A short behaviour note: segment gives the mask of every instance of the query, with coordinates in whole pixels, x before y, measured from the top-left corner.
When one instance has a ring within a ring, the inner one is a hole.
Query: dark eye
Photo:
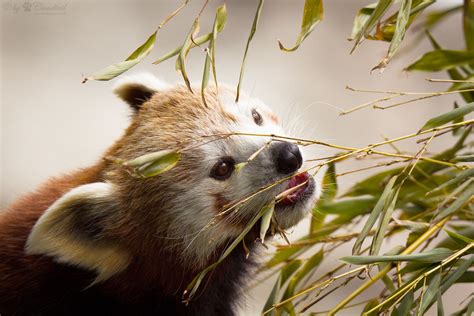
[[[217,180],[225,180],[229,178],[234,170],[235,163],[233,159],[229,157],[225,157],[227,158],[221,158],[213,167],[209,176]]]
[[[263,121],[262,117],[259,112],[255,109],[252,109],[252,116],[254,120],[254,122],[258,125],[262,125]]]

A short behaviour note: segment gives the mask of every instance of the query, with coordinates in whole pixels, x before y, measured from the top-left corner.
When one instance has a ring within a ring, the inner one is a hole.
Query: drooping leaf
[[[395,308],[391,314],[391,316],[403,316],[410,315],[410,313],[409,313],[412,308],[414,301],[414,295],[413,291],[409,291],[404,297],[397,308]]]
[[[326,202],[327,203],[332,201],[337,196],[338,186],[336,176],[336,171],[334,163],[329,163],[321,184],[322,189],[322,193],[315,207],[312,212],[312,215],[310,229],[310,233],[311,233],[320,227],[324,222],[326,214],[319,211],[319,207],[322,203]]]
[[[302,260],[295,260],[284,266],[281,270],[278,278],[262,310],[262,314],[272,308],[273,304],[278,303],[281,290],[284,285],[287,281],[295,272],[302,264]],[[277,313],[274,309],[272,312],[267,315],[273,315]]]
[[[266,206],[265,205],[265,210],[262,217],[260,228],[260,238],[262,243],[264,243],[265,239],[265,237],[270,226],[271,221],[274,213],[275,206],[275,202],[273,202]]]
[[[426,53],[421,57],[413,63],[406,68],[406,70],[411,71],[417,70],[418,71],[426,71],[433,72],[451,69],[460,66],[468,64],[474,62],[474,52],[469,51],[451,50],[442,50],[440,49]]]
[[[297,286],[310,272],[315,271],[322,261],[324,257],[324,253],[322,249],[317,252],[308,259],[302,267],[298,269],[296,273],[292,276],[288,283],[287,287],[282,298],[284,300],[294,295]],[[283,307],[289,312],[294,312],[293,305],[291,304],[287,304]]]
[[[392,4],[393,0],[379,0],[371,14],[364,24],[360,29],[354,36],[355,43],[352,49],[351,54],[355,50],[362,40],[363,37],[367,37],[373,29],[378,21],[384,14]]]
[[[323,18],[323,0],[306,0],[305,2],[302,21],[300,34],[299,35],[294,46],[290,48],[286,48],[278,39],[278,43],[281,50],[288,52],[294,51],[299,48],[299,47],[306,37],[312,32],[315,27]]]
[[[474,111],[474,102],[457,108],[448,112],[433,118],[427,121],[424,126],[420,130],[420,132],[423,131],[444,125],[445,124],[460,118]]]
[[[373,3],[366,6],[359,10],[355,17],[351,34],[350,39],[350,40],[354,40],[359,32],[361,32],[362,29],[372,14],[377,4],[378,3]]]
[[[474,242],[474,240],[466,236],[464,236],[448,229],[444,228],[443,230],[455,241],[464,246],[467,244],[472,243]]]
[[[395,30],[389,47],[388,52],[384,59],[375,67],[371,70],[378,69],[382,69],[386,67],[398,49],[405,35],[408,22],[409,22],[411,6],[412,6],[412,0],[402,0],[401,7],[400,7],[396,22]]]
[[[435,192],[455,184],[458,184],[463,181],[471,178],[474,177],[474,168],[469,168],[458,173],[455,178],[452,179],[442,184],[430,192]]]
[[[441,211],[435,218],[435,220],[443,218],[455,212],[461,208],[473,198],[474,194],[474,181],[472,182],[471,182],[457,198],[457,199],[446,208]]]
[[[428,308],[434,301],[436,298],[439,291],[440,284],[441,278],[441,273],[436,273],[431,279],[425,291],[421,301],[418,309],[417,314],[419,316],[423,315]]]
[[[150,53],[154,46],[156,38],[157,31],[154,31],[148,38],[144,43],[133,52],[124,61],[113,64],[98,71],[87,77],[83,80],[83,84],[84,83],[89,80],[93,80],[106,81],[112,79],[125,72],[137,64],[142,60]]]
[[[211,34],[211,38],[210,38],[206,56],[204,65],[203,76],[201,86],[201,94],[203,102],[207,106],[205,96],[205,90],[208,84],[209,78],[210,68],[212,67],[214,78],[217,86],[217,78],[215,66],[215,44],[219,30],[219,25],[223,28],[226,22],[227,18],[227,14],[226,5],[224,4],[217,9],[215,19],[213,26],[213,31],[209,34]]]
[[[388,196],[384,204],[383,210],[382,212],[383,216],[381,219],[370,247],[370,252],[369,250],[370,255],[377,255],[381,249],[382,243],[385,237],[385,234],[387,230],[389,222],[392,217],[393,210],[394,211],[401,185],[399,184],[390,191]]]
[[[152,63],[154,64],[158,64],[164,61],[177,55],[182,51],[183,47],[184,46],[180,46],[167,53]],[[213,38],[213,32],[206,34],[199,37],[195,38],[191,46],[191,49],[199,45],[199,46],[204,44],[209,41]],[[219,19],[215,22],[218,22],[216,26],[217,30],[217,33],[219,33],[223,30],[225,25],[226,19]]]
[[[467,50],[472,51],[474,51],[474,2],[472,1],[464,1],[463,16],[463,18],[464,36]]]
[[[352,256],[344,257],[340,259],[345,262],[358,265],[362,265],[383,262],[402,262],[406,261],[411,262],[424,262],[428,263],[435,262],[439,262],[451,255],[453,252],[452,250],[444,248],[437,248],[421,253],[403,255],[381,256]]]
[[[379,217],[383,210],[386,203],[387,198],[391,192],[397,178],[398,177],[394,176],[389,181],[371,213],[370,214],[362,230],[358,236],[352,249],[352,254],[356,255],[359,254],[363,243],[365,239]]]
[[[186,85],[191,92],[193,92],[190,83],[186,70],[185,62],[188,54],[193,45],[194,38],[199,31],[200,27],[199,19],[197,17],[194,21],[192,26],[187,36],[186,37],[180,52],[179,53],[176,64],[177,68],[181,73]]]
[[[246,59],[250,44],[252,40],[257,29],[264,2],[264,0],[259,0],[258,6],[256,11],[251,29],[246,45],[241,65],[239,79],[236,92],[236,97],[235,102],[237,103],[239,101],[240,93],[240,88],[242,83],[245,65]]]

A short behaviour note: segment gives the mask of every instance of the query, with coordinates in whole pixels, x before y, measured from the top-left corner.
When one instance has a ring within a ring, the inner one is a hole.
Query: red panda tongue
[[[286,205],[290,205],[296,202],[297,199],[299,195],[305,191],[307,184],[305,184],[300,187],[293,192],[289,194],[278,203],[279,204]],[[292,177],[288,182],[288,184],[286,190],[290,189],[308,181],[309,179],[309,175],[307,172],[303,172]]]

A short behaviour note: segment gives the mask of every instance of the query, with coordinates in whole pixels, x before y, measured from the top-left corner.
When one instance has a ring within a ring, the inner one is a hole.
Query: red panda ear
[[[44,255],[52,257],[55,261],[72,265],[97,272],[97,277],[93,284],[104,280],[126,268],[130,261],[130,254],[119,245],[112,242],[104,235],[105,224],[112,211],[116,211],[117,207],[114,203],[113,194],[113,185],[106,183],[91,183],[76,188],[68,192],[49,207],[38,220],[31,231],[26,244],[26,254],[31,255]]]
[[[131,106],[134,110],[138,111],[143,104],[150,99],[156,93],[168,89],[169,85],[150,74],[144,73],[136,75],[127,76],[118,81],[114,89],[115,94],[120,98]]]

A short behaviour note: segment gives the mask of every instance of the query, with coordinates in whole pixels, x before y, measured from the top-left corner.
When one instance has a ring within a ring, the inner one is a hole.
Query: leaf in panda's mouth
[[[307,189],[309,185],[310,181],[310,176],[307,171],[296,175],[289,179],[286,190],[281,194],[280,193],[280,198],[277,198],[278,202],[277,204],[283,206],[292,205],[296,203],[300,199],[302,195]]]

